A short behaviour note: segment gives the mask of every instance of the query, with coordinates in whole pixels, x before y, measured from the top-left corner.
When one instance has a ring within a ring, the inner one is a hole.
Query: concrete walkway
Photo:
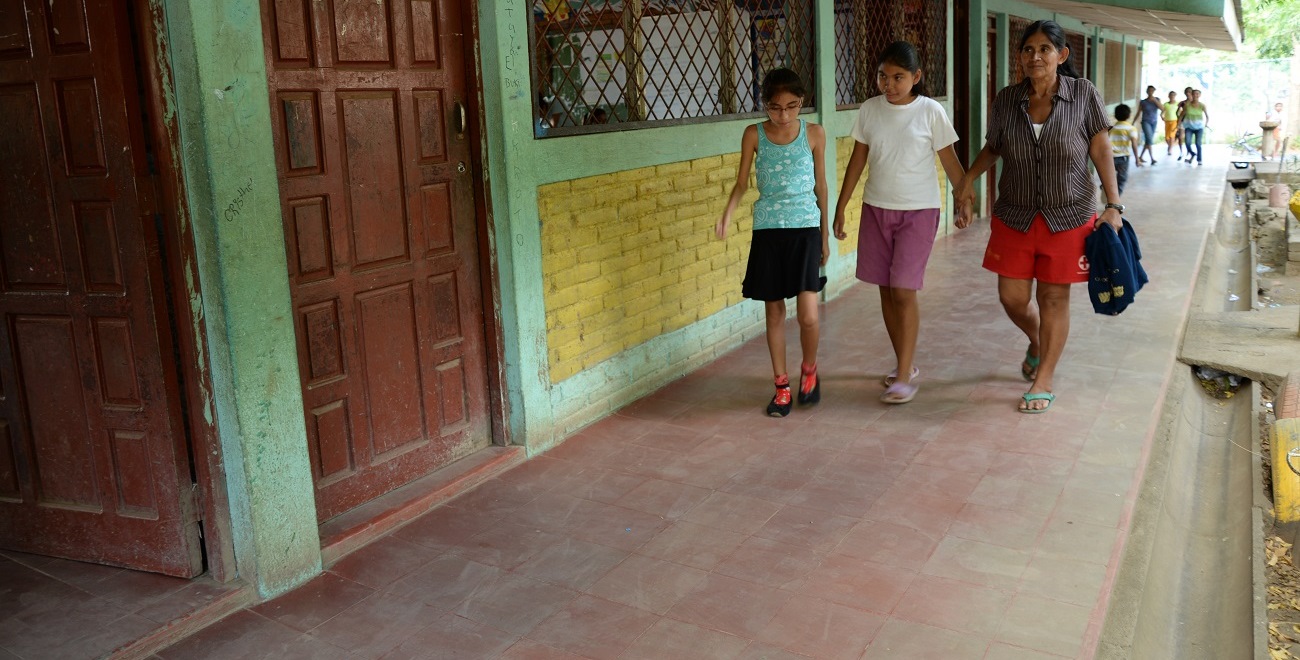
[[[896,407],[878,403],[880,375],[892,365],[874,288],[858,285],[823,308],[823,403],[778,421],[761,415],[771,391],[766,348],[760,339],[580,433],[555,450],[493,480],[342,560],[309,584],[279,599],[243,610],[159,654],[162,658],[655,658],[1036,659],[1093,657],[1140,476],[1171,369],[1180,332],[1203,238],[1217,210],[1226,158],[1193,167],[1164,160],[1131,174],[1127,199],[1152,281],[1125,315],[1113,318],[1093,315],[1083,287],[1075,287],[1073,331],[1056,381],[1057,402],[1047,415],[1022,415],[1014,408],[1026,385],[1018,371],[1025,343],[997,305],[994,276],[978,267],[988,232],[987,222],[938,242],[922,296],[921,390],[913,403]]]

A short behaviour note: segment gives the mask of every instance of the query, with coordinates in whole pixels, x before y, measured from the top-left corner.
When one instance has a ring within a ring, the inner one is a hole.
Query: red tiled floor
[[[500,573],[491,580],[478,586],[454,611],[462,617],[520,635],[527,633],[543,620],[576,598],[578,593],[567,588],[511,573]]]
[[[802,594],[881,614],[889,614],[908,590],[916,575],[910,571],[865,561],[845,555],[831,555],[810,573],[798,590]]]
[[[828,552],[838,544],[858,521],[858,519],[814,509],[790,505],[777,512],[754,536],[798,546],[806,547],[817,553]]]
[[[989,645],[989,640],[967,634],[897,619],[890,619],[880,629],[863,656],[863,660],[982,660]]]
[[[875,563],[916,571],[928,561],[939,541],[938,536],[905,526],[887,522],[865,520],[854,527],[835,549],[833,554],[845,555]]]
[[[1012,592],[941,578],[922,575],[913,580],[906,593],[896,607],[893,614],[896,618],[989,638],[998,632],[1004,614],[1012,599]]]
[[[855,285],[821,310],[823,401],[778,420],[761,415],[770,390],[766,348],[760,338],[573,435],[557,446],[334,564],[327,576],[275,601],[242,612],[168,651],[162,657],[328,657],[418,656],[436,647],[471,657],[550,660],[617,658],[809,658],[1025,660],[1089,656],[1085,633],[1103,612],[1112,561],[1174,346],[1188,292],[1169,283],[1191,282],[1201,228],[1207,225],[1218,196],[1197,191],[1194,202],[1207,221],[1148,248],[1143,260],[1163,277],[1142,293],[1142,315],[1124,317],[1125,336],[1116,337],[1117,319],[1094,316],[1081,290],[1072,299],[1072,334],[1054,384],[1059,398],[1048,415],[1016,413],[1016,401],[1027,386],[1018,371],[1026,344],[999,308],[992,277],[978,267],[988,230],[986,222],[936,242],[921,303],[920,393],[910,405],[880,404],[879,377],[893,365],[874,289]],[[38,612],[83,596],[105,610],[90,618],[89,640],[116,623],[127,629],[153,610],[116,609],[123,598],[166,610],[170,601],[202,599],[204,594],[170,590],[166,579],[119,586],[123,571],[23,555],[23,567],[0,557],[0,597],[20,590],[41,605],[24,609],[0,598],[0,659]],[[1188,223],[1185,207],[1176,219],[1137,186],[1127,202],[1146,211],[1148,225]],[[1093,363],[1100,350],[1124,353],[1114,366]]]
[[[552,647],[597,660],[617,658],[638,637],[659,619],[657,615],[592,596],[581,596],[543,622],[528,634],[528,638]]]
[[[686,566],[639,555],[631,555],[588,589],[589,593],[613,601],[658,614],[665,613],[682,598],[696,590],[708,576],[708,572]]]
[[[857,660],[885,620],[884,616],[805,596],[795,596],[788,601],[769,625],[759,636],[762,641],[810,656],[832,660]]]
[[[798,590],[810,573],[820,565],[822,557],[804,548],[758,537],[750,537],[730,555],[715,567],[714,572],[731,577],[785,590]]]
[[[638,553],[657,558],[705,570],[711,570],[724,558],[729,555],[744,541],[745,537],[737,533],[682,521],[673,524],[638,549]]]
[[[436,619],[427,627],[408,639],[392,651],[383,656],[385,660],[425,660],[435,654],[439,657],[450,658],[489,658],[496,657],[514,644],[518,636],[450,614],[446,614]]]
[[[679,660],[685,658],[708,658],[712,660],[730,660],[739,656],[749,643],[747,639],[700,627],[692,624],[665,618],[658,621],[634,642],[621,657],[627,660]]]
[[[792,594],[787,592],[724,576],[713,574],[693,591],[677,603],[668,613],[669,617],[752,639],[769,623]]]
[[[627,551],[571,538],[563,538],[541,550],[532,558],[517,567],[516,572],[540,580],[577,590],[583,590],[597,581],[628,556]]]
[[[431,624],[439,614],[437,609],[411,596],[400,596],[390,593],[378,593],[348,608],[334,617],[311,630],[308,634],[315,638],[363,657],[376,657],[399,645],[418,632]]]
[[[308,631],[328,620],[374,593],[374,589],[351,581],[331,573],[326,572],[285,596],[256,606],[251,610],[265,617],[302,632]]]

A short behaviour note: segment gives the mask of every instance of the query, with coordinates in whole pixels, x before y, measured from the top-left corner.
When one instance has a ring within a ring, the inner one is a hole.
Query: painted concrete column
[[[533,139],[533,108],[529,33],[531,6],[508,0],[489,0],[478,3],[485,129],[486,179],[492,212],[490,237],[499,274],[499,310],[505,362],[504,384],[509,413],[507,423],[511,443],[527,446],[531,455],[539,445],[549,445],[553,422],[548,363],[545,297],[537,190],[538,178],[571,161],[548,158],[538,153],[543,141]]]
[[[835,23],[834,0],[816,0],[813,15],[813,34],[818,35],[813,53],[815,78],[812,85],[814,89],[817,121],[825,127],[830,118],[836,113],[836,100]],[[834,213],[839,191],[836,145],[836,139],[828,126],[826,132],[826,145],[823,162],[827,180],[828,230],[832,232],[830,243],[831,247],[825,270],[828,275],[834,272],[839,265],[840,257],[833,234]],[[826,301],[831,286],[821,292],[821,299]]]
[[[304,582],[321,570],[313,481],[307,447],[271,126],[258,0],[163,0],[175,82],[173,106],[179,118],[183,165],[201,278],[203,318],[211,352],[211,375],[217,427],[226,464],[237,567],[242,578],[255,585],[262,597],[272,597]]]

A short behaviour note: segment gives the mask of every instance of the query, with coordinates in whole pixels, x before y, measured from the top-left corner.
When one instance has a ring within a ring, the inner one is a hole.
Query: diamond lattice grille
[[[602,131],[609,124],[635,125],[760,112],[759,88],[763,76],[773,68],[791,67],[811,85],[813,55],[812,0],[536,0],[533,11],[533,58],[538,134],[559,135]]]
[[[947,15],[947,6],[945,0],[835,0],[835,19],[836,101],[839,106],[857,104],[878,93],[875,81],[879,55],[892,41],[907,40],[918,48],[925,77],[926,92],[933,97],[947,96]]]

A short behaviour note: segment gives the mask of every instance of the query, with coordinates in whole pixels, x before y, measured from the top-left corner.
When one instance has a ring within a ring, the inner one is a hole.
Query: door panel
[[[318,514],[322,521],[394,489],[490,443],[486,361],[473,185],[470,149],[460,117],[467,100],[462,9],[458,0],[332,0],[263,0],[265,43],[288,259],[310,450],[314,464]]]
[[[198,528],[190,506],[191,480],[171,347],[160,281],[154,211],[142,204],[136,180],[150,176],[124,3],[29,1],[0,13],[0,101],[0,258],[0,547],[190,577],[202,570]]]

